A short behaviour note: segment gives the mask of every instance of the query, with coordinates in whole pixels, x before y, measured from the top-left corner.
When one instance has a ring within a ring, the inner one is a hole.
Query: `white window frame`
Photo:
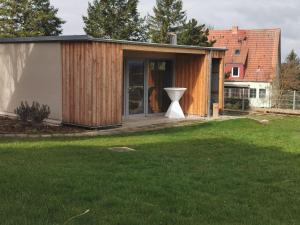
[[[260,88],[259,91],[259,99],[266,99],[267,95],[267,91],[266,88]],[[264,91],[264,95],[266,96],[262,97],[261,96],[261,91]]]
[[[236,67],[232,67],[231,74],[232,77],[236,77],[235,78],[240,76],[240,68],[235,66]],[[238,75],[235,75],[233,74],[234,68],[238,68]]]
[[[252,99],[256,99],[257,97],[257,88],[250,88],[249,93],[250,96],[248,97]],[[251,90],[255,90],[255,97],[251,97]]]

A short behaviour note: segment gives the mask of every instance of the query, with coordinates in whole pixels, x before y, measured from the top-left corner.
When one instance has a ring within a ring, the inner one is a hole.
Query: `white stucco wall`
[[[0,44],[0,113],[13,113],[15,108],[19,105],[21,101],[28,101],[31,105],[32,101],[36,101],[40,103],[49,105],[51,110],[50,119],[62,120],[62,108],[61,55],[61,48],[59,43],[29,43],[27,44]]]
[[[228,85],[233,85],[237,87],[239,86],[243,87],[247,86],[251,89],[256,89],[256,98],[250,98],[250,107],[265,108],[270,108],[271,106],[271,83],[265,82],[225,82],[225,88],[227,84]],[[259,98],[259,89],[266,89],[266,97],[264,98]]]

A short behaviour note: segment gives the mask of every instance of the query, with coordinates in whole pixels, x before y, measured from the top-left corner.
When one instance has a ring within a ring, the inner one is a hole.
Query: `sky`
[[[208,0],[204,1],[200,0],[183,0],[183,6],[186,11],[188,18],[195,18],[201,23],[203,23],[216,29],[229,29],[233,26],[239,26],[240,29],[282,28],[282,58],[284,59],[289,52],[293,49],[300,55],[300,0],[215,0]],[[64,35],[69,35],[84,34],[83,27],[82,15],[86,15],[89,0],[50,0],[53,6],[59,9],[59,16],[67,22],[63,25],[64,30]],[[156,0],[141,0],[138,7],[141,15],[145,17],[148,13],[152,14],[152,9],[155,4]]]

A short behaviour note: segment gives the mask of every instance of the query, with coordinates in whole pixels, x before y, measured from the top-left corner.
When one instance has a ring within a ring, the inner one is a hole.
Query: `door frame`
[[[147,97],[147,93],[145,90],[147,87],[146,80],[147,82],[146,77],[148,77],[147,68],[148,68],[146,60],[142,59],[130,58],[128,58],[124,60],[124,66],[125,70],[124,79],[124,114],[125,118],[126,118],[130,116],[146,115],[147,110],[146,110],[148,106],[147,107],[146,101]],[[144,67],[144,108],[144,112],[139,114],[135,114],[131,115],[129,112],[129,64],[130,62],[134,62],[143,63]]]

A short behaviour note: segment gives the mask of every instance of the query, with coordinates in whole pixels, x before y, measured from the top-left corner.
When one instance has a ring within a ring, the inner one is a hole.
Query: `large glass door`
[[[125,116],[135,115],[140,114],[149,114],[162,113],[166,112],[171,102],[167,94],[163,89],[167,87],[172,87],[173,74],[172,71],[172,65],[173,65],[171,60],[127,60],[126,65],[125,84],[124,89],[125,87]]]
[[[127,64],[127,84],[125,88],[127,89],[127,98],[128,98],[126,102],[128,102],[127,107],[127,115],[144,114],[145,112],[145,93],[144,95],[145,89],[145,81],[144,62],[142,61],[128,61]]]

